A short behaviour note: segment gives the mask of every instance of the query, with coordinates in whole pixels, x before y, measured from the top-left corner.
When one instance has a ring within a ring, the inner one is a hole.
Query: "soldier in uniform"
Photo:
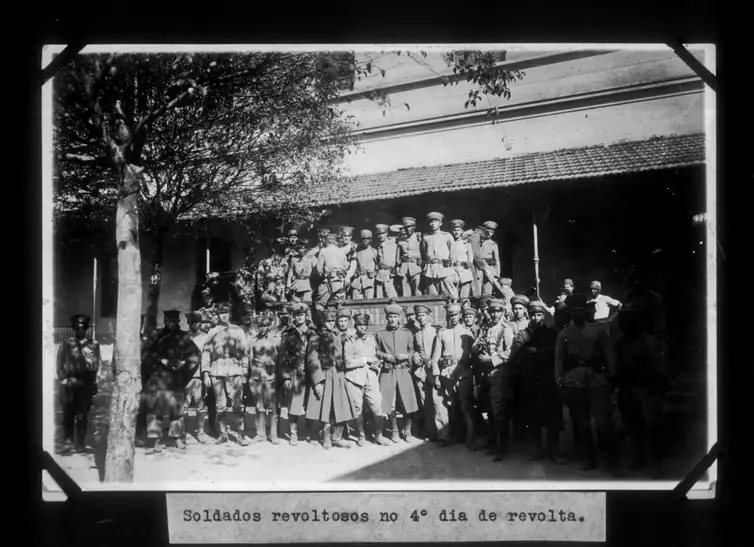
[[[480,242],[479,257],[482,268],[476,271],[476,283],[481,291],[481,295],[494,295],[495,283],[501,274],[501,270],[500,255],[498,245],[492,239],[498,226],[495,222],[487,221],[482,226],[483,230],[480,231],[482,237]]]
[[[610,297],[601,293],[602,286],[600,281],[592,281],[590,285],[591,297],[587,300],[587,304],[594,304],[594,322],[606,324],[615,317],[615,314],[621,310],[622,303],[616,299]]]
[[[261,294],[258,300],[263,310],[272,308],[276,302],[284,300],[285,296],[287,268],[287,259],[279,251],[280,241],[272,241],[270,247],[271,255],[260,262],[257,272],[257,285],[260,289]]]
[[[563,428],[563,406],[554,377],[554,353],[558,330],[544,324],[546,309],[541,301],[533,301],[529,303],[530,324],[518,333],[510,359],[522,376],[521,407],[524,422],[534,436],[536,452],[531,460],[535,461],[548,456],[552,462],[559,464],[563,463],[557,456],[559,433]],[[541,428],[546,428],[547,440],[547,452],[542,445]]]
[[[207,418],[207,404],[205,399],[207,394],[201,378],[200,363],[200,359],[197,359],[191,378],[185,390],[185,398],[187,411],[196,414],[196,422],[195,429],[192,433],[199,443],[204,444],[210,440],[204,429]],[[206,319],[207,331],[209,330],[209,317],[204,317],[202,313],[196,311],[186,313],[187,320],[189,325],[189,334],[200,352],[203,351],[205,341],[207,337],[207,332],[202,329]]]
[[[409,306],[405,306],[403,307],[405,322],[403,326],[407,329],[414,335],[417,333],[420,328],[417,318],[416,319],[415,307],[413,308]]]
[[[385,308],[387,324],[386,328],[377,332],[375,336],[377,344],[377,357],[381,360],[382,369],[379,379],[384,413],[390,417],[392,430],[391,439],[395,444],[400,441],[396,411],[398,404],[402,407],[402,412],[404,416],[404,424],[402,430],[404,440],[408,443],[414,441],[411,433],[412,419],[415,412],[419,410],[415,391],[415,387],[411,373],[411,366],[413,351],[413,337],[408,330],[400,326],[400,316],[402,309],[399,305],[392,303]]]
[[[458,436],[463,427],[462,420],[466,423],[466,447],[473,451],[473,383],[470,362],[473,337],[470,331],[460,323],[461,305],[456,303],[449,303],[446,308],[448,326],[439,330],[434,345],[431,359],[432,367],[433,401],[435,425],[441,448],[454,443],[454,434]]]
[[[528,297],[524,295],[519,294],[512,297],[509,301],[512,315],[509,321],[511,327],[513,331],[514,339],[513,347],[514,351],[517,343],[519,333],[529,326],[528,309],[530,302]],[[521,410],[521,378],[517,368],[512,367],[514,386],[515,399],[512,407],[512,416],[514,431],[517,439],[526,439],[527,433]]]
[[[556,299],[552,306],[547,308],[547,311],[553,318],[554,327],[559,331],[563,329],[570,321],[565,300],[569,294],[567,289],[565,287],[558,290]]]
[[[419,420],[419,428],[426,440],[437,440],[437,435],[435,424],[435,412],[433,406],[431,373],[432,369],[432,354],[437,333],[436,327],[432,325],[431,311],[429,307],[420,304],[414,306],[413,311],[417,317],[418,327],[413,334],[414,339],[413,372],[417,395],[422,410],[422,414]]]
[[[473,267],[473,253],[471,244],[462,237],[464,232],[465,222],[457,219],[451,221],[452,235],[453,239],[450,256],[451,264],[454,274],[453,282],[455,283],[458,294],[461,298],[468,298],[471,294],[473,276],[471,268]]]
[[[569,296],[573,294],[574,288],[574,283],[572,279],[568,278],[565,278],[563,282],[563,287],[567,292],[567,296]]]
[[[167,437],[174,439],[176,447],[185,449],[184,415],[185,389],[199,365],[201,353],[190,334],[180,329],[180,311],[168,310],[164,312],[164,328],[160,330],[156,340],[147,348],[148,358],[152,370],[145,388],[145,398],[147,417],[147,437],[154,440],[153,452],[162,452],[164,431],[167,430]]]
[[[376,249],[371,246],[372,232],[369,230],[361,230],[360,235],[360,243],[354,255],[355,265],[354,277],[350,284],[352,299],[370,299],[374,298],[374,289],[378,254]]]
[[[649,463],[651,478],[659,478],[662,472],[663,444],[662,411],[664,395],[668,387],[668,367],[664,305],[661,296],[647,287],[647,281],[643,272],[634,269],[628,276],[629,291],[623,301],[623,307],[617,319],[622,335],[616,346],[616,380],[618,387],[618,405],[634,454],[630,470],[645,469]]]
[[[465,327],[470,330],[474,339],[478,336],[481,327],[477,324],[478,320],[478,313],[467,299],[462,305],[462,321]]]
[[[530,303],[529,298],[524,295],[519,294],[512,297],[510,300],[512,315],[510,322],[511,327],[514,333],[514,337],[517,337],[518,333],[524,329],[529,325],[528,311],[528,307]]]
[[[97,341],[88,339],[86,332],[89,327],[90,320],[88,316],[80,314],[71,316],[71,325],[74,333],[60,345],[57,355],[57,374],[61,387],[61,399],[63,410],[64,436],[64,452],[69,452],[74,449],[84,451],[88,422],[88,415],[91,408],[93,396],[97,391],[97,374],[102,365],[100,347]]]
[[[591,430],[591,418],[596,422],[598,432],[608,451],[606,464],[615,472],[617,463],[617,447],[614,434],[610,382],[615,369],[613,352],[607,331],[596,324],[586,322],[587,302],[583,295],[573,294],[566,299],[572,322],[558,334],[555,350],[555,376],[557,384],[561,387],[564,400],[569,409],[577,442],[586,449],[586,464],[583,470],[592,470],[598,467],[596,447],[593,442]]]
[[[279,302],[275,304],[274,308],[277,317],[274,325],[271,329],[273,333],[279,335],[288,326],[290,319],[290,311],[291,303],[287,302]]]
[[[375,228],[378,237],[377,254],[377,270],[375,280],[375,298],[394,298],[398,295],[395,288],[394,277],[397,269],[398,255],[398,246],[394,239],[388,238],[388,226],[384,224],[378,224]]]
[[[514,339],[513,331],[509,323],[504,319],[505,305],[500,299],[491,299],[488,303],[489,312],[491,316],[490,324],[480,334],[472,346],[472,351],[477,355],[481,366],[489,370],[490,400],[492,410],[494,431],[491,439],[492,449],[496,454],[493,461],[501,461],[507,456],[512,403],[514,402],[514,372],[509,362],[511,352]]]
[[[317,259],[311,254],[303,252],[303,249],[297,246],[293,252],[289,255],[286,282],[286,294],[289,299],[294,302],[312,302],[312,273]]]
[[[315,307],[321,313],[325,310],[329,302],[345,299],[346,283],[349,266],[349,261],[344,251],[336,245],[336,236],[329,233],[326,237],[327,246],[319,252],[316,270],[321,281],[319,285],[315,299]]]
[[[416,227],[416,220],[411,217],[404,217],[402,220],[405,235],[399,242],[399,255],[400,265],[396,273],[402,287],[401,296],[416,296],[422,294],[420,285],[422,272],[421,249],[422,236],[415,231]]]
[[[263,442],[267,439],[266,430],[266,419],[269,414],[270,432],[269,438],[271,443],[275,445],[279,444],[278,436],[277,393],[277,375],[278,353],[280,346],[280,334],[271,331],[273,320],[269,314],[262,314],[257,320],[257,331],[253,336],[249,336],[250,372],[249,387],[256,413],[256,435],[251,441],[252,443]]]
[[[321,422],[322,426],[323,447],[328,450],[334,446],[342,448],[351,448],[351,442],[343,439],[343,432],[345,425],[356,417],[355,406],[361,407],[351,401],[345,373],[345,363],[343,351],[343,340],[336,327],[337,315],[336,310],[326,310],[323,316],[323,324],[309,340],[306,355],[306,364],[314,396],[309,398],[306,411],[307,418]]]
[[[376,342],[373,336],[368,333],[368,326],[370,318],[369,314],[356,314],[354,318],[355,332],[346,334],[344,344],[345,374],[347,381],[346,385],[350,392],[349,398],[353,404],[356,415],[356,428],[358,432],[357,446],[364,446],[366,441],[363,410],[366,404],[374,419],[374,442],[380,446],[391,444],[382,434],[383,420],[385,416],[383,411],[378,378],[380,364],[376,354]]]
[[[450,254],[453,241],[452,236],[440,229],[443,219],[443,214],[435,212],[427,214],[430,226],[430,232],[424,235],[422,242],[422,259],[424,266],[424,279],[428,294],[433,295],[444,294],[455,300],[458,296],[455,284],[453,282],[453,272],[451,268]]]
[[[243,391],[249,377],[249,352],[248,341],[243,329],[229,323],[230,307],[227,303],[219,303],[217,307],[220,324],[210,332],[203,349],[201,368],[205,389],[212,390],[217,422],[219,427],[218,444],[227,442],[229,438],[227,424],[227,411],[241,415],[241,426],[237,434],[237,440],[242,447],[248,444],[245,433],[245,414],[243,406]]]
[[[307,323],[307,317],[308,307],[302,303],[294,303],[291,309],[292,315],[292,323],[281,333],[281,342],[278,356],[279,360],[278,371],[282,394],[281,402],[285,407],[286,413],[281,413],[281,419],[289,419],[290,431],[290,444],[296,446],[298,442],[299,426],[304,430],[305,426],[304,420],[305,410],[309,396],[309,388],[306,381],[305,364],[307,344],[313,330]],[[315,437],[312,442],[318,442]],[[315,430],[310,427],[310,432]]]
[[[353,227],[347,226],[341,226],[339,233],[340,239],[339,246],[345,253],[349,262],[353,259],[357,248],[357,244],[353,242]]]

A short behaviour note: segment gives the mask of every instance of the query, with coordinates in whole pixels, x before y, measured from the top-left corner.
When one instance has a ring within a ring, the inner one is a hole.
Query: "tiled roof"
[[[399,198],[429,193],[488,188],[526,183],[600,176],[699,165],[705,162],[705,134],[691,134],[658,137],[637,141],[624,141],[608,145],[599,145],[527,154],[519,156],[467,163],[403,169],[395,171],[352,177],[347,192],[334,195],[324,188],[312,196],[314,203],[321,205]]]

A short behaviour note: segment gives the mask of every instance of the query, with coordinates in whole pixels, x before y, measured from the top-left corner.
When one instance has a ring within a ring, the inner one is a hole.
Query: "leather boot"
[[[229,438],[227,430],[226,419],[226,413],[222,412],[217,414],[217,422],[219,434],[215,444],[222,444],[228,442]]]
[[[76,451],[85,452],[86,448],[85,442],[88,426],[88,421],[86,416],[78,418],[76,425]]]
[[[557,455],[559,443],[559,431],[554,428],[547,428],[547,455],[551,462],[557,465],[561,465],[565,462]]]
[[[295,447],[298,443],[298,428],[297,417],[293,417],[292,421],[289,418],[290,435],[290,439],[289,444]]]
[[[383,423],[383,416],[374,416],[375,430],[375,443],[381,446],[385,446],[390,445],[390,441],[384,437],[382,433]]]
[[[356,419],[356,428],[358,432],[358,439],[356,443],[358,447],[362,447],[366,445],[366,441],[364,425],[364,420],[363,415],[359,415]]]
[[[205,432],[205,423],[207,419],[207,411],[197,411],[197,417],[196,432],[195,437],[199,443],[204,444],[210,441],[212,439]]]
[[[308,442],[311,444],[319,444],[322,433],[318,421],[309,419],[305,419],[308,438]],[[304,419],[302,416],[302,423]]]
[[[331,426],[328,422],[323,425],[322,433],[323,439],[322,445],[325,450],[330,450],[333,446],[331,438]]]
[[[406,443],[411,443],[416,439],[412,435],[412,423],[413,421],[411,415],[407,415],[404,419],[403,434],[403,438]]]
[[[342,438],[345,426],[342,424],[335,424],[332,429],[332,445],[336,447],[345,448],[351,448],[352,444],[351,442]]]
[[[270,437],[269,435],[270,442],[274,445],[280,444],[278,436],[278,417],[275,411],[273,410],[270,415]]]
[[[509,437],[510,433],[507,427],[501,429],[498,433],[499,437],[499,443],[497,448],[494,453],[493,462],[499,462],[503,461],[506,457],[508,453]]]
[[[397,419],[396,413],[392,412],[390,415],[391,430],[391,434],[390,439],[393,443],[400,443],[400,438]]]
[[[255,416],[255,429],[256,427],[255,436],[251,439],[251,443],[254,444],[265,441],[266,439],[265,431],[266,427],[265,418],[265,413],[261,411],[257,411],[257,413]]]
[[[466,432],[465,439],[464,443],[468,450],[473,452],[477,450],[477,447],[475,443],[475,423],[474,414],[469,413],[464,416],[466,427]]]

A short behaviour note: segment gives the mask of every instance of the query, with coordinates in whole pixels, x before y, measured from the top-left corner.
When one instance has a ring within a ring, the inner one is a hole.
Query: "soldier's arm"
[[[379,335],[375,335],[376,347],[376,354],[377,358],[383,361],[390,363],[395,363],[395,358],[389,353],[388,353],[383,341]]]
[[[473,266],[474,260],[474,256],[473,249],[471,244],[467,242],[466,246],[467,256],[466,260],[469,267]]]
[[[554,367],[555,381],[557,382],[563,375],[564,362],[566,354],[566,349],[564,331],[559,331],[555,344],[554,353]]]
[[[211,351],[214,346],[214,336],[209,336],[205,342],[203,350],[201,359],[200,370],[202,374],[209,374],[211,365],[211,361],[212,353]]]
[[[315,335],[309,338],[306,353],[306,368],[311,381],[312,385],[316,385],[325,381],[325,375],[321,368],[319,357],[319,337]]]
[[[436,376],[439,375],[439,361],[442,355],[443,347],[444,349],[443,337],[444,329],[441,329],[434,338],[432,345],[432,349],[430,361],[430,365],[432,372],[432,374]]]
[[[67,345],[65,339],[60,345],[58,349],[57,356],[57,367],[56,365],[58,379],[62,381],[65,377],[65,368],[67,356]]]

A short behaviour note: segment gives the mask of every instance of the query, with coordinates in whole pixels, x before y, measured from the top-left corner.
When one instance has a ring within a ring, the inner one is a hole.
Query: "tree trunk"
[[[125,191],[119,200],[116,215],[116,242],[118,250],[118,299],[115,352],[116,374],[111,402],[104,478],[105,482],[134,482],[134,457],[135,423],[138,410],[141,386],[140,360],[140,331],[142,296],[141,265],[138,219],[138,190],[141,175],[137,167],[127,164],[123,167],[121,188]]]
[[[162,258],[163,254],[164,230],[158,229],[154,234],[151,258],[152,262],[150,280],[148,290],[148,304],[145,321],[145,331],[148,332],[157,327],[157,320],[161,281]]]

